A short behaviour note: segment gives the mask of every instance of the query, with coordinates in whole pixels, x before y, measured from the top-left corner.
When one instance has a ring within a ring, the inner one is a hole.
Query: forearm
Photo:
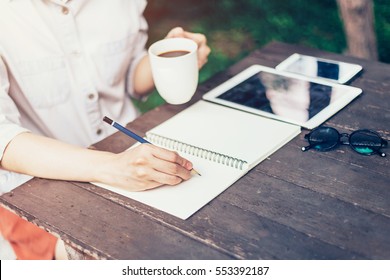
[[[136,67],[136,68],[133,79],[134,90],[137,95],[141,96],[146,95],[151,92],[154,88],[154,83],[152,75],[151,68],[148,55],[146,55],[146,56],[142,58]]]
[[[1,167],[8,170],[44,178],[62,180],[90,182],[99,182],[132,191],[138,191],[157,187],[163,184],[175,185],[191,177],[192,164],[174,152],[170,151],[148,144],[144,144],[118,154],[87,149],[67,144],[60,141],[26,132],[18,135],[10,142],[5,151],[1,163]]]
[[[100,163],[104,162],[112,157],[111,153],[91,150],[71,145],[49,138],[29,133],[21,133],[10,142],[5,151],[1,164],[2,168],[13,171],[39,177],[53,179],[83,181],[100,181]]]

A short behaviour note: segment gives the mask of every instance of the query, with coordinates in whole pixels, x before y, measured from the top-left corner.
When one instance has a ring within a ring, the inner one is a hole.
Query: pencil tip
[[[199,176],[202,176],[199,172],[194,169],[191,170]]]
[[[106,116],[103,118],[103,122],[104,121],[109,124],[111,125],[113,122],[113,120],[112,120]]]

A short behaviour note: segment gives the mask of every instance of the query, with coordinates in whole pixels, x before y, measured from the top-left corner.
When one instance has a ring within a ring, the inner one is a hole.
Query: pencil
[[[144,143],[153,144],[142,137],[133,132],[114,121],[106,116],[103,119],[103,121],[107,123],[125,134],[129,136],[137,141],[141,143]],[[193,168],[190,170],[195,173],[199,176],[201,176],[201,174]]]

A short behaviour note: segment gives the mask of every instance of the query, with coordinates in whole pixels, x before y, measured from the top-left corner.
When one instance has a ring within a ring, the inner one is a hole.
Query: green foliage
[[[306,45],[328,51],[339,53],[345,52],[346,44],[343,26],[339,16],[336,0],[323,0],[319,1],[299,0],[290,1],[282,0],[183,0],[179,1],[159,0],[149,0],[147,9],[145,14],[150,27],[150,43],[164,37],[173,26],[181,26],[188,30],[205,34],[212,51],[207,64],[200,72],[200,82],[204,81],[214,74],[225,69],[230,65],[245,56],[250,52],[274,40],[290,43]],[[390,44],[390,6],[389,0],[374,0],[375,17],[379,56],[381,61],[390,63],[390,53],[387,48]],[[142,110],[146,111],[161,104],[163,100],[155,92],[146,104],[142,104]]]
[[[310,1],[300,0],[289,1],[281,0],[223,0],[216,2],[220,7],[216,8],[219,12],[213,17],[205,20],[201,23],[209,27],[204,28],[211,31],[223,29],[226,30],[238,30],[250,35],[255,45],[254,47],[259,47],[273,40],[281,41],[291,43],[303,44],[331,51],[340,52],[345,48],[345,43],[341,21],[339,19],[337,7],[335,0]]]
[[[163,104],[165,102],[164,101],[161,96],[160,96],[156,90],[154,90],[149,96],[147,100],[143,102],[139,100],[134,99],[132,100],[135,105],[140,111],[142,113],[144,113],[150,110]]]
[[[389,0],[375,0],[374,3],[375,23],[377,38],[378,50],[379,56],[379,60],[385,62],[390,63],[390,54],[389,50],[390,42],[390,4]]]

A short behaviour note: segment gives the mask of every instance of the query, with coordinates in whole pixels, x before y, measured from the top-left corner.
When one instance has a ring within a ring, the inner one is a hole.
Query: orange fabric
[[[15,214],[0,206],[0,231],[4,238],[10,242],[18,259],[23,260],[49,260],[54,258],[56,242],[57,242],[57,238],[51,234],[31,223],[21,218]]]

